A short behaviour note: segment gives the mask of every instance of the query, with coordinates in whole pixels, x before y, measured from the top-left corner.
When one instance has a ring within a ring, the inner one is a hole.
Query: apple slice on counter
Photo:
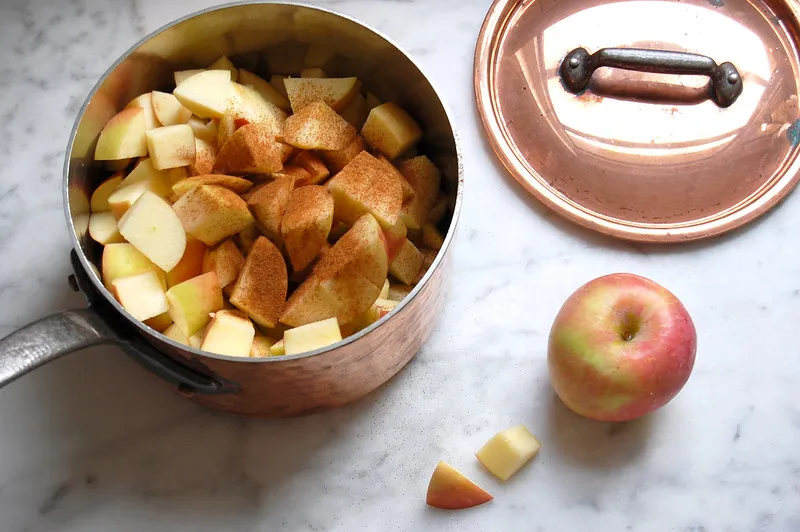
[[[147,130],[154,129],[161,126],[155,114],[151,93],[146,93],[134,99],[126,105],[125,109],[140,108],[144,110],[145,128]]]
[[[123,174],[117,174],[102,182],[95,190],[92,195],[90,200],[91,212],[96,213],[102,212],[110,210],[109,202],[109,198],[123,180]]]
[[[230,296],[230,302],[239,309],[243,311],[254,321],[258,324],[265,327],[272,327],[276,325],[285,303],[288,290],[288,274],[285,261],[277,247],[268,239],[264,237],[259,237],[254,244],[247,257],[243,268]]]
[[[172,186],[172,192],[179,198],[183,196],[191,190],[202,185],[212,185],[226,188],[238,194],[246,192],[252,187],[253,183],[246,179],[238,177],[220,174],[206,174],[186,178],[179,181]]]
[[[368,145],[388,158],[393,160],[419,142],[422,137],[422,131],[417,123],[401,108],[393,103],[387,102],[372,109],[360,133]]]
[[[89,221],[89,233],[92,239],[100,244],[105,245],[115,243],[123,243],[125,240],[120,233],[117,224],[117,220],[111,212],[96,212],[91,214]]]
[[[152,100],[153,110],[159,122],[163,126],[170,126],[182,124],[187,124],[192,116],[192,112],[187,109],[171,94],[158,91],[152,91]]]
[[[264,100],[280,108],[285,111],[290,111],[291,107],[288,98],[267,81],[252,73],[244,69],[240,69],[238,82],[242,85],[247,86],[259,93]]]
[[[247,203],[265,236],[274,241],[280,241],[281,233],[281,222],[291,197],[294,186],[294,179],[290,177],[278,177],[272,182],[264,186],[251,196]]]
[[[213,169],[214,173],[223,174],[269,174],[283,170],[283,146],[275,139],[275,135],[270,126],[258,123],[252,123],[243,126],[230,136],[219,151]]]
[[[174,79],[176,87],[180,85],[185,81],[191,77],[195,75],[206,71],[208,69],[188,69],[190,70],[176,71],[174,73]]]
[[[539,452],[541,445],[537,439],[522,424],[497,433],[475,454],[479,461],[493,474],[500,479],[506,481]]]
[[[142,273],[151,272],[155,273],[162,288],[166,291],[166,275],[164,271],[154,264],[144,255],[129,243],[119,243],[117,244],[109,244],[104,247],[101,262],[102,278],[104,285],[108,290],[112,291],[112,284],[114,280],[137,275]]]
[[[268,337],[257,334],[256,335],[253,340],[249,355],[252,358],[263,358],[273,356],[271,352],[271,348],[276,342]]]
[[[163,170],[187,166],[195,162],[195,138],[192,128],[186,124],[175,125],[163,127],[151,130],[146,133],[148,150],[153,166],[158,170]]]
[[[284,334],[284,345],[285,355],[290,355],[308,352],[328,346],[342,340],[340,329],[335,317],[324,320],[307,324],[302,326],[287,330]]]
[[[329,106],[322,102],[317,102],[308,104],[291,116],[287,118],[284,124],[283,141],[294,147],[307,150],[340,150],[346,147],[356,135],[355,129],[349,124]]]
[[[230,77],[231,81],[235,82],[238,80],[239,72],[238,70],[228,57],[223,55],[217,60],[208,67],[208,70],[226,70],[230,73]]]
[[[167,286],[171,287],[198,276],[203,273],[202,268],[203,260],[207,249],[204,243],[194,238],[187,238],[185,251],[181,259],[175,267],[167,273]]]
[[[361,136],[357,135],[350,143],[341,150],[323,151],[319,152],[320,155],[327,164],[332,174],[336,174],[340,171],[365,149],[365,145]]]
[[[202,272],[208,272],[212,271],[216,273],[220,286],[224,289],[236,282],[243,267],[244,267],[245,259],[240,250],[231,239],[227,239],[215,248],[208,249],[202,259]]]
[[[312,263],[327,240],[332,225],[334,213],[334,200],[329,191],[324,187],[317,185],[311,185],[298,188],[293,191],[281,222],[281,234],[294,271],[301,271]]]
[[[180,220],[168,203],[162,198],[148,191],[142,194],[119,221],[119,230],[124,238],[164,271],[170,271],[179,263],[185,251],[187,237]]]
[[[182,105],[201,118],[221,118],[227,109],[233,94],[233,88],[230,71],[224,70],[205,70],[189,77],[178,84],[173,93]]]
[[[226,188],[210,185],[201,185],[190,190],[177,201],[172,208],[188,234],[202,241],[209,246],[214,246],[227,238],[236,234],[254,222],[253,218],[245,202],[237,194]]]
[[[210,314],[222,310],[224,306],[223,294],[215,273],[210,272],[193,278],[170,288],[166,293],[169,314],[176,325],[185,336],[191,337],[203,330],[211,319]]]
[[[403,162],[398,169],[414,188],[415,194],[409,201],[404,204],[400,215],[406,225],[410,229],[421,229],[423,224],[427,221],[430,211],[438,200],[441,183],[441,171],[425,156],[419,156]]]
[[[457,470],[442,460],[437,466],[431,477],[427,492],[426,503],[431,506],[441,509],[463,509],[473,507],[491,501],[493,497]]]
[[[125,109],[112,118],[102,130],[95,151],[95,160],[100,161],[125,159],[147,155],[147,149],[145,111],[141,108],[136,107]]]
[[[402,204],[402,190],[399,182],[388,169],[386,165],[365,151],[357,156],[343,169],[326,184],[334,197],[336,219],[350,225],[366,213],[371,213],[385,227],[391,227],[397,223]]]
[[[348,78],[287,78],[283,80],[293,112],[297,113],[309,105],[322,102],[334,110],[339,110],[344,108],[357,96],[360,86],[358,79],[354,77]]]
[[[250,319],[239,311],[227,310],[219,310],[215,315],[208,326],[205,336],[201,345],[201,349],[216,354],[239,357],[249,357],[255,335],[255,329]]]
[[[164,290],[158,277],[154,272],[146,272],[134,276],[117,279],[112,282],[112,288],[115,296],[122,306],[137,320],[143,321],[168,311],[168,307]]]
[[[423,255],[410,240],[405,239],[396,256],[389,266],[389,272],[397,279],[405,284],[411,284],[415,283],[423,263]]]

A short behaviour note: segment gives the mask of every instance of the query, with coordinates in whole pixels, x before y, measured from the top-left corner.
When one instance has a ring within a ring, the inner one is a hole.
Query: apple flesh
[[[236,234],[251,224],[254,220],[245,202],[237,194],[226,188],[210,185],[202,185],[192,189],[183,196],[173,205],[173,209],[188,234],[202,241],[209,246],[214,246],[227,238]]]
[[[218,278],[220,286],[224,289],[236,282],[244,265],[245,259],[241,252],[232,240],[228,239],[215,248],[205,251],[205,255],[201,260],[202,271],[207,272],[211,271],[215,272]]]
[[[324,187],[317,185],[310,185],[295,189],[292,193],[281,223],[281,234],[294,271],[301,271],[312,263],[325,243],[332,226],[334,211],[334,201],[329,191]]]
[[[215,144],[195,136],[195,159],[189,166],[189,174],[194,176],[210,174],[213,170],[217,157],[218,151]]]
[[[320,152],[320,155],[326,163],[331,173],[336,174],[344,168],[357,156],[365,149],[365,145],[361,136],[357,135],[353,139],[349,144],[340,150],[324,151]]]
[[[166,294],[169,315],[182,333],[188,337],[192,337],[206,327],[211,318],[210,314],[223,309],[224,304],[222,291],[215,273],[209,272],[179,284],[169,289]]]
[[[268,337],[256,334],[252,343],[249,355],[252,358],[263,358],[272,356],[271,349],[276,342]]]
[[[631,274],[619,273],[592,280],[572,294],[561,308],[551,329],[548,350],[548,365],[553,388],[565,405],[575,412],[588,418],[604,421],[627,421],[643,416],[665,405],[682,389],[689,377],[695,361],[697,338],[695,327],[687,311],[675,295],[651,280]]]
[[[143,321],[167,312],[168,308],[164,290],[157,275],[153,272],[146,272],[134,276],[117,279],[112,282],[113,293],[122,306],[137,320]]]
[[[423,224],[427,221],[431,210],[437,201],[441,184],[441,172],[427,156],[419,156],[405,161],[400,165],[399,170],[415,190],[415,195],[403,205],[400,216],[409,229],[421,229]]]
[[[216,354],[239,357],[249,357],[255,335],[255,328],[249,318],[238,311],[226,310],[219,310],[215,315],[208,326],[205,336],[201,345],[201,349]]]
[[[163,170],[187,166],[194,163],[196,154],[195,138],[192,128],[186,124],[180,124],[154,129],[146,132],[148,150],[153,166],[158,170]]]
[[[233,289],[230,299],[231,304],[243,311],[255,322],[265,327],[272,327],[276,325],[285,303],[288,290],[288,274],[285,261],[280,252],[272,242],[264,237],[259,237],[254,244],[247,257],[240,275]]]
[[[275,135],[270,126],[257,123],[252,123],[241,127],[231,135],[220,149],[215,162],[213,172],[220,174],[269,174],[283,170],[283,149],[281,144],[275,139]]]
[[[204,272],[202,270],[203,261],[206,251],[206,245],[202,242],[193,238],[187,238],[186,247],[183,256],[177,265],[167,273],[167,283],[169,287],[174,286],[197,276]]]
[[[178,264],[185,252],[187,237],[180,220],[167,202],[162,198],[150,192],[145,192],[136,201],[120,220],[118,225],[121,235],[155,264],[165,271],[170,271]]]
[[[336,318],[331,318],[311,323],[288,330],[284,334],[284,343],[285,355],[293,355],[308,352],[328,346],[342,340],[340,329]]]
[[[91,214],[89,221],[89,233],[92,239],[102,245],[126,242],[120,233],[117,224],[117,220],[111,212],[96,212]]]
[[[404,110],[393,103],[389,102],[372,109],[361,131],[362,136],[368,145],[392,160],[413,147],[422,137],[422,131],[419,126]]]
[[[228,57],[223,55],[223,56],[209,66],[207,70],[226,70],[230,72],[230,79],[235,82],[238,80],[239,72],[238,70]]]
[[[109,290],[113,290],[112,284],[114,280],[149,272],[154,272],[158,278],[161,286],[166,290],[166,273],[154,264],[144,255],[129,243],[107,244],[103,249],[101,268],[104,286]]]
[[[495,476],[504,481],[510,478],[539,452],[541,445],[537,439],[522,424],[499,432],[491,439],[475,454],[479,461]]]
[[[372,214],[383,227],[391,227],[397,223],[402,204],[402,192],[400,183],[396,180],[386,165],[365,151],[354,158],[350,163],[328,182],[327,186],[334,198],[336,219],[350,225],[367,213]]]
[[[161,126],[155,113],[151,93],[146,93],[131,101],[125,108],[127,109],[134,108],[140,108],[144,110],[145,126],[147,131]]]
[[[491,501],[493,497],[457,470],[441,460],[432,474],[427,491],[426,503],[433,507],[441,509],[463,509],[473,507]]]
[[[262,187],[248,199],[247,204],[264,234],[274,242],[279,242],[281,237],[281,222],[291,197],[295,180],[291,177],[277,177],[273,182]]]
[[[154,112],[158,120],[162,126],[170,126],[188,123],[192,116],[192,112],[187,109],[171,94],[158,91],[152,91],[152,103]]]
[[[102,130],[95,151],[95,160],[99,161],[116,160],[145,156],[148,152],[146,133],[145,109],[133,107],[122,111],[112,118]]]
[[[233,92],[233,88],[230,71],[225,70],[205,70],[189,77],[180,83],[173,92],[174,95],[182,105],[201,118],[221,118],[228,108]]]
[[[96,213],[110,210],[109,202],[109,198],[123,180],[123,177],[120,173],[105,180],[96,188],[91,197],[90,205],[91,207],[91,212]]]
[[[352,141],[356,134],[356,130],[329,106],[322,102],[314,102],[307,105],[285,120],[283,135],[283,141],[294,147],[306,150],[340,150],[346,147]]]

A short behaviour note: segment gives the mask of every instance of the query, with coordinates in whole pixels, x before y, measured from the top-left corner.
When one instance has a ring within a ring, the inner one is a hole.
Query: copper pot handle
[[[566,89],[576,95],[586,89],[596,69],[603,67],[610,67],[643,72],[684,75],[705,75],[711,79],[711,99],[720,107],[725,108],[734,103],[743,90],[742,78],[735,66],[730,61],[719,65],[711,58],[703,55],[669,51],[631,48],[603,48],[592,54],[583,48],[577,48],[568,53],[559,67],[559,75]]]

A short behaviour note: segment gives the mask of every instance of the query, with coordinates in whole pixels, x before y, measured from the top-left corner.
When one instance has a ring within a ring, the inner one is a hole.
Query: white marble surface
[[[413,53],[449,101],[463,143],[467,181],[462,229],[458,237],[454,287],[435,335],[411,365],[381,391],[352,407],[300,419],[279,421],[242,420],[206,412],[171,394],[113,349],[93,349],[58,361],[0,391],[0,532],[275,531],[441,530],[608,531],[800,531],[800,425],[798,324],[800,320],[800,193],[748,229],[712,243],[659,250],[612,242],[580,231],[546,213],[500,171],[482,138],[473,102],[471,67],[474,42],[490,0],[332,1],[321,3],[359,17],[385,32]],[[70,128],[87,91],[110,62],[141,36],[174,18],[214,3],[208,0],[2,0],[0,14],[0,335],[58,309],[83,304],[67,287],[69,245],[61,207],[61,167]],[[686,388],[668,407],[644,420],[614,428],[576,418],[555,401],[546,377],[546,336],[555,313],[570,291],[589,279],[613,271],[630,271],[654,278],[674,291],[690,310],[700,333],[697,366]],[[471,454],[496,431],[522,421],[545,443],[537,460],[504,486],[483,472]],[[493,503],[462,513],[434,512],[423,503],[430,472],[441,458],[462,469],[495,495]]]

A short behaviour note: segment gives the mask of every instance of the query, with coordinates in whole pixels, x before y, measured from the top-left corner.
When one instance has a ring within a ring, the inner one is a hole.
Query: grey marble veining
[[[710,532],[800,531],[800,363],[796,331],[800,316],[800,194],[791,195],[777,210],[733,237],[666,250],[608,241],[563,223],[532,200],[505,175],[482,136],[473,101],[471,56],[489,0],[321,1],[371,23],[411,52],[437,85],[451,107],[464,147],[466,194],[451,294],[435,333],[418,357],[383,389],[350,408],[298,419],[278,421],[243,420],[207,412],[173,395],[114,350],[94,349],[59,360],[0,391],[0,531],[5,532],[274,531],[443,530]],[[74,118],[93,83],[120,53],[159,25],[216,2],[201,0],[32,0],[4,0],[0,10],[0,335],[55,310],[83,304],[67,287],[69,245],[62,214],[60,184],[64,150]],[[697,367],[685,390],[665,409],[637,422],[616,426],[582,420],[566,411],[550,392],[544,359],[549,326],[563,300],[582,282],[612,271],[632,271],[664,283],[686,303],[700,332]],[[495,431],[524,422],[545,445],[537,459],[506,484],[493,480],[472,455]],[[461,513],[434,512],[423,504],[430,472],[441,458],[459,468],[496,496],[492,503]]]

